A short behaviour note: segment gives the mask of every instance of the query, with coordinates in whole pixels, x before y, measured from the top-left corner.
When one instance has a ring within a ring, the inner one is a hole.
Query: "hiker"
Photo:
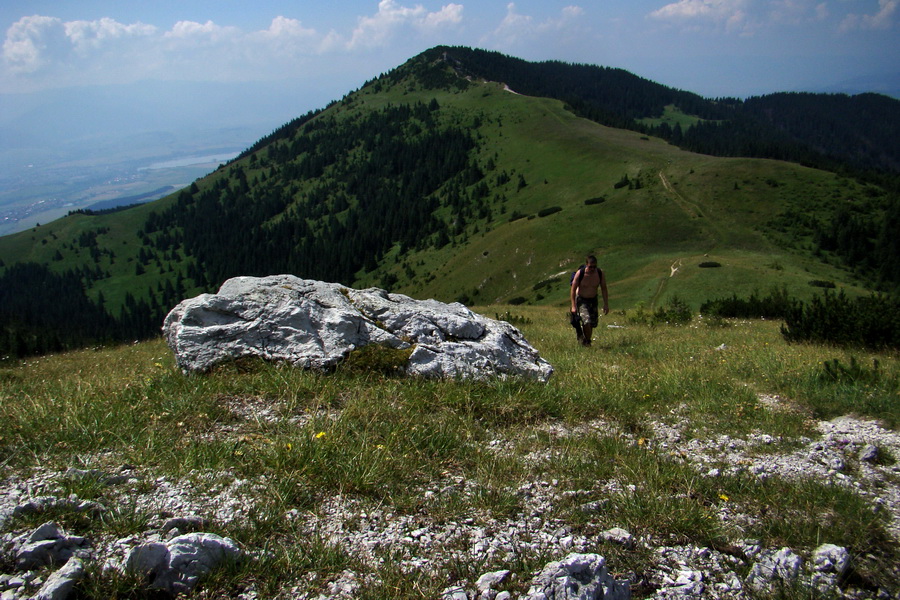
[[[580,342],[585,346],[591,346],[592,331],[599,324],[598,297],[598,287],[602,294],[604,315],[609,314],[608,295],[605,275],[602,270],[597,267],[597,258],[593,255],[589,255],[586,259],[586,264],[573,274],[570,293],[573,324]]]

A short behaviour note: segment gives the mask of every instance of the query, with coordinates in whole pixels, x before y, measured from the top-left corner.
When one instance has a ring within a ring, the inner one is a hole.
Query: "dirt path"
[[[663,294],[667,286],[669,280],[675,276],[683,264],[683,259],[679,258],[670,265],[670,272],[668,277],[660,277],[658,286],[651,299],[651,307],[655,307],[658,301]]]
[[[703,219],[701,228],[709,238],[710,244],[705,252],[708,253],[714,250],[718,245],[721,240],[725,239],[725,235],[719,228],[715,219],[707,218],[698,204],[686,198],[678,192],[667,178],[664,172],[660,171],[658,175],[665,189],[669,194],[674,203],[691,219]]]
[[[659,173],[659,177],[662,182],[664,187],[671,195],[676,204],[691,218],[698,218],[704,216],[697,205],[687,200],[679,193],[675,189],[666,177],[662,170]]]
[[[679,258],[670,266],[670,278],[675,276],[675,275],[682,265],[683,263],[683,259]]]

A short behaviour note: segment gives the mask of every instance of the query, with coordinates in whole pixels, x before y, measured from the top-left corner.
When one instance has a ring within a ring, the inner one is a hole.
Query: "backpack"
[[[571,274],[570,281],[570,288],[574,281],[577,275],[579,282],[583,278],[586,267],[586,265],[581,265],[578,269]],[[602,279],[602,271],[598,265],[597,269]]]

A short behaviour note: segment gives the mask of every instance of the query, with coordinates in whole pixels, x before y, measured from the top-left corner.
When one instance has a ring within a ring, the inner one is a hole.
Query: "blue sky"
[[[487,0],[330,0],[179,0],[4,0],[0,6],[0,93],[35,92],[79,86],[119,84],[145,81],[284,82],[296,94],[308,87],[318,109],[322,98],[335,99],[421,51],[440,44],[482,47],[531,60],[555,59],[623,68],[652,80],[707,96],[746,96],[785,90],[820,90],[860,76],[877,82],[900,71],[900,0],[518,0],[514,2]]]

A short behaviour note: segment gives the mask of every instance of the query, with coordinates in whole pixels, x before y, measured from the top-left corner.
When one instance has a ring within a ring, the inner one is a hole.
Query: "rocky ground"
[[[52,573],[71,556],[124,570],[138,547],[154,544],[158,549],[190,531],[201,531],[212,522],[226,523],[246,518],[258,497],[268,489],[265,480],[242,480],[229,473],[195,473],[189,479],[177,480],[127,465],[112,473],[36,470],[26,476],[10,475],[0,483],[0,517],[4,575],[0,576],[0,598],[7,600],[32,597],[65,598],[71,588],[51,587]],[[581,503],[581,491],[564,489],[555,481],[533,481],[515,490],[525,510],[513,519],[472,518],[436,523],[419,514],[399,514],[388,505],[376,506],[340,494],[325,500],[316,512],[290,511],[284,518],[297,529],[336,543],[362,563],[376,566],[387,552],[409,572],[432,569],[456,559],[460,564],[510,564],[525,554],[548,556],[558,560],[571,555],[575,563],[597,565],[594,555],[581,556],[597,543],[552,516],[559,501],[576,499],[586,513],[603,509],[594,492]],[[856,556],[824,539],[818,549],[764,548],[755,540],[741,540],[726,548],[668,545],[665,540],[638,538],[619,528],[600,534],[624,550],[642,551],[652,556],[652,567],[643,573],[621,573],[614,564],[605,564],[635,597],[724,599],[763,596],[781,584],[798,585],[822,595],[849,598],[900,598],[900,566],[892,565],[891,589],[879,588],[849,576]],[[874,512],[886,513],[889,535],[900,541],[900,432],[883,429],[877,423],[845,417],[818,424],[819,436],[795,440],[784,453],[777,451],[781,441],[765,434],[700,440],[687,437],[683,426],[654,422],[655,435],[646,441],[694,466],[701,477],[717,477],[742,470],[758,477],[813,478],[845,486],[867,499]],[[111,494],[134,506],[135,512],[153,515],[144,533],[115,540],[108,534],[79,531],[77,536],[58,530],[16,529],[13,516],[50,509],[88,512],[109,510],[106,505],[57,496],[61,477],[103,477]],[[444,591],[447,599],[540,597],[539,582],[516,582],[514,572],[490,570],[462,581]],[[347,571],[319,582],[311,593],[308,580],[283,591],[286,598],[351,598],[372,581],[374,569],[364,572]],[[450,476],[421,490],[424,501],[452,492],[463,498],[479,492],[478,482]],[[43,538],[66,550],[60,555],[34,558],[24,552]],[[581,435],[589,431],[610,431],[606,423],[587,423],[574,430],[552,425],[554,435]],[[719,517],[728,520],[754,519],[723,502]],[[496,452],[507,451],[508,441],[499,437],[489,443]],[[779,398],[761,398],[777,409]],[[243,597],[254,598],[257,594],[250,588]],[[613,481],[607,484],[613,492],[618,484]],[[251,557],[255,549],[240,549]],[[757,451],[770,445],[772,452]]]

